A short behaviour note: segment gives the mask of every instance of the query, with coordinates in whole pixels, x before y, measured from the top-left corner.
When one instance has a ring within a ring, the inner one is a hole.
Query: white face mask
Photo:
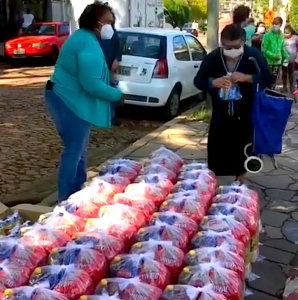
[[[113,37],[114,33],[114,29],[113,29],[112,25],[108,24],[103,25],[100,23],[102,26],[100,33],[101,38],[105,40],[111,39]]]
[[[258,27],[258,28],[257,32],[262,34],[265,33],[266,29],[263,27]]]
[[[238,49],[223,49],[223,52],[224,56],[231,58],[236,58],[240,56],[244,53],[244,47],[242,46]]]
[[[281,26],[279,25],[274,25],[273,24],[272,29],[274,32],[278,32],[280,30]]]

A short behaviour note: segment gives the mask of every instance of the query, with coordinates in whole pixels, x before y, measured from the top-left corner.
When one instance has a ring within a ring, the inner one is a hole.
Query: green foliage
[[[269,6],[269,0],[255,0],[253,3],[253,16],[256,20],[257,21],[263,21],[264,19],[264,15],[267,10],[268,10]]]
[[[298,28],[298,0],[292,0],[292,3],[290,11],[290,22],[293,27],[297,30]]]
[[[207,16],[207,0],[164,0],[164,5],[167,9],[171,15],[177,25],[181,28],[185,23],[189,22],[198,21],[203,19],[205,20]]]

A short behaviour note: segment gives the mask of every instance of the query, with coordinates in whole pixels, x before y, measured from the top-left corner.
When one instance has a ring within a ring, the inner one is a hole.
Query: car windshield
[[[123,48],[123,55],[127,55],[134,56],[149,58],[157,59],[166,58],[166,38],[163,36],[154,35],[148,34],[138,33],[118,32],[119,37]]]
[[[55,25],[39,24],[33,24],[22,34],[25,35],[55,35],[56,33],[56,27]]]

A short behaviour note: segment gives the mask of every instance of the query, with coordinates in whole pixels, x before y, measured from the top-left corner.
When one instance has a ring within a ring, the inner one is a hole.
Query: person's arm
[[[290,56],[288,52],[285,48],[285,45],[283,40],[282,47],[282,62],[283,62],[289,59]]]
[[[94,52],[87,50],[81,50],[78,55],[78,68],[79,80],[83,88],[94,97],[97,98],[103,99],[107,101],[116,102],[120,100],[122,96],[121,91],[117,89],[112,87],[108,84],[103,81],[103,69],[106,68],[104,59],[103,61],[104,56],[94,55]]]
[[[270,36],[267,34],[265,34],[263,38],[261,49],[262,52],[267,59],[273,60],[276,56],[271,50],[270,47],[270,40],[269,42]]]

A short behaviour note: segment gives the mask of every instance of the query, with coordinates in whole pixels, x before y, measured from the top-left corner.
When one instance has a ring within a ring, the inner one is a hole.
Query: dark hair
[[[290,25],[286,25],[284,29],[284,33],[286,30],[288,31],[292,34],[296,34],[296,33],[292,26]]]
[[[260,27],[260,25],[264,25],[265,29],[266,28],[266,24],[265,23],[261,21],[262,22],[258,22],[255,29],[255,34],[258,30],[258,27]]]
[[[112,12],[112,10],[110,6],[101,2],[102,1],[96,1],[95,3],[88,5],[87,6],[81,15],[79,19],[79,27],[82,29],[93,31],[94,29],[98,24],[99,19],[107,12],[113,13]]]
[[[283,24],[283,19],[280,17],[276,17],[273,19],[273,23],[275,23],[277,21],[281,24]]]
[[[234,41],[240,39],[244,40],[244,31],[242,27],[236,24],[231,24],[229,25],[228,25],[222,30],[221,35],[221,40],[225,40]]]
[[[30,14],[31,13],[31,9],[28,8],[26,12],[28,13],[26,14]]]
[[[240,24],[244,22],[247,18],[249,18],[250,13],[250,9],[249,7],[244,5],[239,5],[241,6],[236,7],[234,11],[233,12],[233,23],[236,24]]]

